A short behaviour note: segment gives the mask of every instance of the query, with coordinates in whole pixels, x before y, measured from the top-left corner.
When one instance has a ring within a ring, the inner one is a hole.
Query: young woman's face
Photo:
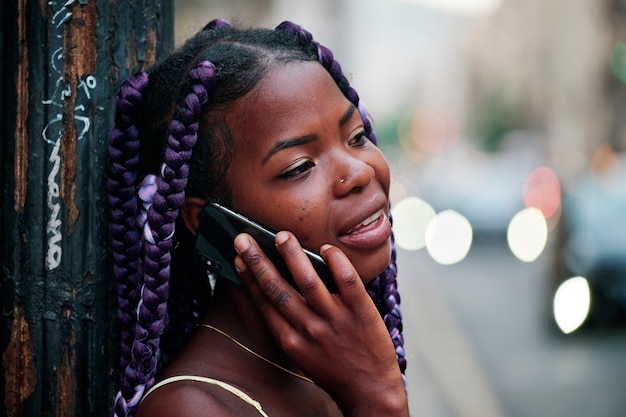
[[[233,138],[234,158],[227,172],[228,185],[231,192],[231,203],[234,209],[275,230],[290,230],[304,246],[317,252],[322,244],[329,243],[342,249],[350,259],[363,279],[370,280],[383,271],[389,262],[391,226],[388,217],[388,196],[390,177],[388,165],[380,150],[367,139],[358,110],[344,97],[330,76],[320,64],[313,62],[281,64],[273,68],[248,95],[225,116]]]

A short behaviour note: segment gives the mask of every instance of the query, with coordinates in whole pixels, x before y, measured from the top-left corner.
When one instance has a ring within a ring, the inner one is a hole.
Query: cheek
[[[297,212],[293,218],[296,221],[289,225],[289,230],[297,236],[301,244],[308,246],[309,242],[313,239],[312,232],[309,228],[311,224],[316,224],[313,214],[314,206],[308,199],[306,199],[298,204],[296,208]]]
[[[379,150],[379,156],[374,164],[373,164],[376,176],[383,187],[387,195],[389,195],[390,181],[391,174],[390,173],[390,169],[388,164],[386,160]]]
[[[323,193],[316,192],[308,187],[306,192],[299,192],[291,193],[287,198],[287,200],[273,206],[270,214],[273,220],[277,223],[275,228],[288,230],[294,234],[302,245],[314,251],[318,250],[320,245],[328,242],[333,231],[329,230],[328,219],[328,213],[329,201],[325,198]]]
[[[317,212],[315,203],[308,199],[298,199],[297,196],[291,195],[284,198],[266,192],[256,196],[256,198],[247,198],[239,193],[235,193],[235,197],[232,202],[233,208],[240,211],[244,214],[251,217],[271,229],[278,231],[287,230],[293,233],[298,239],[302,245],[307,246],[316,240],[316,231],[319,231],[319,218],[315,217]],[[251,195],[247,193],[247,197]]]

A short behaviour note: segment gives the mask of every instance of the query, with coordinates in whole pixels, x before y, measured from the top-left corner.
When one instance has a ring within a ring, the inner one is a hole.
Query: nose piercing
[[[339,181],[340,183],[344,183],[345,181],[344,177],[343,179],[342,177]]]

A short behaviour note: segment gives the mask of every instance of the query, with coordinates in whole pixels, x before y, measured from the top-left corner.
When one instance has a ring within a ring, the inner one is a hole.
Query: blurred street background
[[[241,24],[272,27],[289,19],[309,29],[318,41],[330,47],[373,116],[375,132],[393,170],[392,199],[408,363],[407,377],[412,415],[434,417],[623,417],[626,413],[626,161],[623,154],[626,143],[626,0],[181,0],[176,1],[176,44],[180,44],[210,20],[219,16]]]

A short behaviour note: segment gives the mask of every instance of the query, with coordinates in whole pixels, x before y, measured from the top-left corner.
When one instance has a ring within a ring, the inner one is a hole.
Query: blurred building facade
[[[469,95],[477,106],[478,112],[502,106],[513,109],[514,116],[509,119],[510,127],[535,130],[545,135],[549,161],[566,178],[587,165],[587,160],[603,144],[610,143],[619,148],[623,147],[623,138],[616,137],[612,130],[614,111],[607,93],[607,78],[611,77],[609,63],[612,44],[610,24],[610,8],[605,1],[585,0],[528,0],[522,1],[508,0],[492,15],[472,25],[467,59],[469,63]],[[479,119],[481,115],[474,115],[474,120]],[[497,102],[489,103],[490,98]]]
[[[618,116],[626,101],[623,83],[613,77],[610,70],[611,47],[626,32],[624,0],[502,0],[493,8],[481,14],[472,14],[452,8],[441,10],[422,4],[426,0],[322,0],[314,2],[298,0],[177,0],[176,43],[180,44],[213,17],[223,17],[248,25],[273,26],[285,19],[296,21],[311,31],[319,41],[331,47],[379,123],[394,122],[421,106],[432,104],[445,108],[453,115],[459,134],[494,150],[510,131],[527,131],[538,137],[548,160],[564,177],[573,176],[586,165],[596,149],[607,143],[619,150],[626,146],[625,118]]]

